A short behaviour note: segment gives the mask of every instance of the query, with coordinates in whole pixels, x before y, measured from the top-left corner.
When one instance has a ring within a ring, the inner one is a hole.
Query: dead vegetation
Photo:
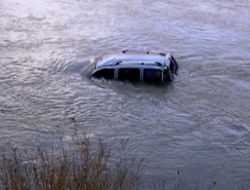
[[[127,190],[137,189],[142,171],[142,160],[134,160],[122,159],[116,162],[111,162],[110,151],[105,143],[101,140],[93,146],[88,137],[85,134],[84,137],[74,136],[73,139],[72,148],[67,149],[62,144],[59,149],[56,149],[54,154],[49,154],[47,150],[41,146],[29,151],[23,151],[13,147],[10,154],[1,156],[0,161],[0,189],[7,190],[118,190],[122,189]]]

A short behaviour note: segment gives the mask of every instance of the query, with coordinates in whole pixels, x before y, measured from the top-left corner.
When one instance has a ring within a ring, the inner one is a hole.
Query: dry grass
[[[15,148],[12,148],[10,156],[3,155],[0,159],[0,189],[9,190],[114,190],[125,189],[123,190],[137,189],[142,170],[141,164],[141,160],[120,160],[115,163],[110,161],[110,151],[105,144],[100,139],[97,146],[93,146],[90,142],[90,139],[85,135],[81,140],[78,136],[73,138],[73,148],[69,149],[64,148],[64,145],[60,146],[60,150],[56,149],[56,154],[48,154],[47,150],[41,147],[37,147],[34,151],[22,151]],[[91,151],[94,147],[95,151]]]

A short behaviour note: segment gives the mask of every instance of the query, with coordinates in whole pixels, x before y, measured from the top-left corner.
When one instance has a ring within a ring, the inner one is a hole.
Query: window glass
[[[94,74],[94,77],[98,78],[113,79],[114,77],[114,69],[102,69],[98,71]]]
[[[118,71],[118,78],[119,80],[123,80],[136,81],[136,82],[140,81],[140,69],[134,69],[124,68],[120,68]]]
[[[170,64],[170,70],[173,71],[177,71],[178,69],[178,65],[174,57],[172,56],[171,55]]]
[[[163,72],[163,80],[166,81],[170,81],[171,80],[169,72],[168,68],[167,70],[166,68]]]
[[[143,81],[146,82],[154,82],[158,83],[162,81],[162,71],[159,69],[144,69],[143,77]]]
[[[174,69],[174,64],[172,60],[171,59],[169,67],[170,71],[173,71]]]

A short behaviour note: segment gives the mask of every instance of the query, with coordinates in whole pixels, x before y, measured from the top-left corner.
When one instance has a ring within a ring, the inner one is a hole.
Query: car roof
[[[126,50],[119,53],[113,53],[105,55],[99,58],[99,59],[96,64],[96,68],[105,67],[105,66],[122,65],[141,64],[143,63],[145,65],[166,66],[164,65],[168,63],[164,63],[169,59],[165,59],[171,56],[170,55],[168,52],[167,54],[163,53],[146,52],[132,51],[130,51]]]

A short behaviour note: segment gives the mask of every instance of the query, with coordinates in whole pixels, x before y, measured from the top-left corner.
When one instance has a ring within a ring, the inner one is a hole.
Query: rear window
[[[135,81],[136,82],[140,81],[140,69],[132,69],[124,68],[120,68],[118,71],[118,79],[121,80]]]
[[[162,81],[162,71],[159,69],[144,69],[143,77],[143,81],[146,82],[153,82],[158,83]]]
[[[93,76],[97,78],[98,78],[113,79],[114,77],[114,69],[102,69],[98,71],[93,75]]]

